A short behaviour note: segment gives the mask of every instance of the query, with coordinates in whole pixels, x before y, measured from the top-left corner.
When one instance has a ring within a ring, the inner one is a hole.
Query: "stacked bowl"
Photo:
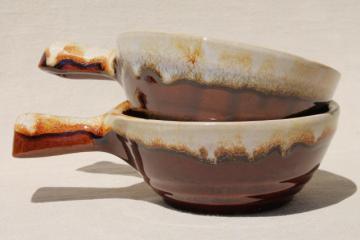
[[[154,191],[161,195],[166,202],[177,208],[210,213],[229,213],[257,211],[282,205],[290,200],[308,181],[318,167],[336,129],[339,107],[332,99],[340,74],[330,67],[292,55],[272,50],[236,43],[179,34],[140,32],[124,33],[119,36],[117,51],[82,47],[76,44],[56,43],[47,48],[39,64],[41,69],[64,77],[118,80],[125,91],[128,100],[106,113],[92,118],[63,117],[32,113],[21,115],[16,122],[13,153],[15,157],[34,157],[85,151],[106,151],[122,158],[139,172]]]

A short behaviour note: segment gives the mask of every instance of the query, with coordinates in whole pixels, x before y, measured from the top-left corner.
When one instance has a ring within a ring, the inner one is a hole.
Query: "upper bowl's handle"
[[[108,79],[112,80],[116,79],[116,50],[110,50],[94,48],[88,48],[72,43],[54,43],[46,49],[40,61],[39,66],[41,69],[60,76],[71,78],[83,78],[104,79]]]

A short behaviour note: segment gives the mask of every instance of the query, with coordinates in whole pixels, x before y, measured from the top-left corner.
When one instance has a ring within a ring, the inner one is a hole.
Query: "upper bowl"
[[[150,114],[155,118],[178,120],[205,121],[234,121],[279,119],[288,117],[313,107],[316,102],[326,102],[331,100],[340,76],[338,72],[330,67],[289,54],[244,44],[211,39],[203,37],[179,34],[144,32],[132,32],[121,34],[118,39],[118,49],[114,51],[102,51],[81,47],[75,44],[54,44],[47,49],[41,62],[40,67],[51,72],[69,77],[87,77],[90,72],[92,78],[97,77],[106,77],[119,80],[123,85],[127,96],[133,106]]]

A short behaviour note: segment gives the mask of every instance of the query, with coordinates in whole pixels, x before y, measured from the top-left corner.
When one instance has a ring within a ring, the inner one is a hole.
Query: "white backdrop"
[[[154,1],[125,0],[119,1],[66,1],[12,1],[0,0],[0,122],[0,239],[197,239],[201,238],[214,239],[320,239],[355,239],[360,236],[360,197],[355,186],[360,184],[359,170],[360,102],[359,56],[360,52],[360,1],[354,0],[290,1],[286,0],[260,1],[215,0],[201,1]],[[84,153],[37,159],[12,159],[11,154],[13,124],[17,115],[24,112],[38,112],[65,115],[90,116],[103,113],[125,98],[121,87],[114,82],[85,80],[79,81],[62,79],[42,72],[36,67],[44,48],[55,40],[74,41],[100,47],[114,47],[117,34],[122,31],[146,30],[190,33],[248,43],[290,52],[330,65],[343,74],[334,98],[342,107],[339,129],[318,173],[306,189],[288,206],[271,212],[252,216],[222,217],[196,215],[177,211],[164,206],[158,197],[147,188],[137,176],[118,159],[105,153]]]

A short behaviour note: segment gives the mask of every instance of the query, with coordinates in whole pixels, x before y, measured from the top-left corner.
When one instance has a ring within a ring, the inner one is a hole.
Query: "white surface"
[[[144,32],[127,32],[119,35],[117,43],[119,60],[123,67],[121,74],[120,81],[124,81],[127,71],[138,76],[144,66],[150,66],[156,70],[161,77],[161,81],[166,84],[170,84],[182,79],[186,79],[203,84],[219,84],[224,87],[237,88],[245,87],[268,93],[279,91],[290,95],[308,99],[328,100],[332,96],[339,79],[339,73],[335,70],[324,65],[299,57],[279,51],[254,46],[234,41],[228,41],[213,39],[212,37],[194,36],[183,34],[171,34]],[[323,83],[326,78],[326,85]]]
[[[359,161],[360,112],[359,103],[360,4],[358,0],[338,1],[235,1],[133,1],[2,1],[0,5],[0,105],[1,132],[0,145],[0,239],[202,239],[358,239],[360,235],[360,195],[355,186],[360,184]],[[132,173],[119,159],[104,153],[85,153],[38,159],[15,159],[11,158],[12,129],[17,115],[26,112],[38,112],[63,115],[90,116],[105,112],[125,98],[119,85],[109,81],[67,80],[41,72],[36,66],[44,48],[54,41],[73,41],[101,47],[114,47],[117,33],[125,31],[148,30],[192,33],[248,43],[290,52],[334,67],[343,74],[335,96],[342,108],[339,130],[320,168],[327,170],[319,173],[302,193],[289,205],[278,210],[253,216],[224,217],[197,215],[180,212],[164,206],[156,195],[147,188],[138,177],[128,175]],[[91,165],[81,171],[76,170]]]

